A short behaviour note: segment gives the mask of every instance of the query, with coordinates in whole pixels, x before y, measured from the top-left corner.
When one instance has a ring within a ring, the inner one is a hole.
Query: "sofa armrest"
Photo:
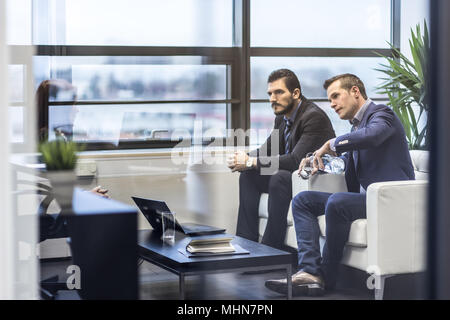
[[[308,189],[308,180],[302,179],[298,174],[299,170],[297,170],[292,173],[292,197],[294,197],[299,193],[303,191],[307,191]]]
[[[367,192],[367,235],[369,272],[374,272],[381,275],[418,272],[425,269],[426,230],[427,194],[428,181],[397,181],[374,183],[369,186]]]
[[[313,176],[306,180],[302,179],[298,174],[298,170],[293,172],[292,177],[292,193],[294,198],[299,192],[306,191],[318,191],[334,193],[337,192],[346,192],[347,190],[344,174],[317,174]]]

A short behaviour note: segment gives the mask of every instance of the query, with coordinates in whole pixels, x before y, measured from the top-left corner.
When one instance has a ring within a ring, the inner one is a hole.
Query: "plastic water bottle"
[[[322,161],[324,165],[324,169],[317,172],[321,173],[340,174],[344,172],[345,170],[345,162],[341,158],[332,156],[327,154],[326,153],[323,157],[322,155]],[[309,165],[304,166],[302,170],[300,172],[300,176],[304,179],[308,179],[313,169],[312,165],[314,156],[310,156],[308,159],[309,161]]]
[[[300,176],[304,179],[308,179],[313,169],[312,165],[314,156],[310,156],[309,158],[308,156],[308,164],[304,166],[302,170],[300,172]]]
[[[322,155],[322,160],[324,165],[324,169],[323,171],[328,173],[335,174],[340,174],[344,172],[345,170],[345,162],[341,158],[332,156],[327,154],[326,153],[323,157]]]

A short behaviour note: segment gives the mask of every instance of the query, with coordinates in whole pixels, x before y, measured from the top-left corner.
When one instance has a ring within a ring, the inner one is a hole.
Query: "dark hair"
[[[267,82],[270,83],[280,79],[284,78],[284,81],[287,88],[291,94],[297,87],[300,91],[300,95],[302,91],[300,83],[297,77],[291,70],[287,69],[279,69],[274,71],[269,75],[268,80]]]
[[[348,92],[353,86],[357,86],[360,92],[364,99],[367,99],[367,97],[364,84],[357,76],[349,73],[344,73],[346,74],[341,74],[333,77],[325,81],[323,86],[326,91],[330,85],[334,82],[338,80],[342,81],[341,82],[341,88],[346,89]]]
[[[43,80],[37,89],[35,98],[36,100],[37,111],[38,121],[38,136],[39,142],[47,141],[48,135],[49,108],[49,102],[51,98],[57,98],[59,91],[70,90],[72,95],[71,97],[75,102],[76,98],[76,90],[74,86],[65,80],[59,79]]]

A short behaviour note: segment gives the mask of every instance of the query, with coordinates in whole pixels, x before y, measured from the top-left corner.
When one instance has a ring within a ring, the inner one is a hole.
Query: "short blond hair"
[[[361,94],[364,99],[367,99],[367,96],[364,84],[356,75],[348,73],[344,73],[346,74],[341,74],[333,77],[325,81],[323,86],[326,91],[330,85],[334,82],[338,80],[340,80],[341,84],[341,88],[345,89],[348,91],[354,86],[358,87],[359,90]]]

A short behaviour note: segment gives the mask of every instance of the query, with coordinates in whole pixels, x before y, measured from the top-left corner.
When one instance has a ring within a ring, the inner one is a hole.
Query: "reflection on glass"
[[[224,137],[226,132],[226,104],[196,104],[181,104],[124,105],[97,105],[61,106],[50,106],[49,113],[49,140],[55,139],[55,130],[63,130],[73,119],[73,140],[83,142],[111,142],[116,144],[120,141],[145,141],[157,139],[170,139],[176,137],[180,139],[186,135],[193,136],[194,132],[202,134],[204,138],[217,137]]]
[[[272,71],[281,68],[287,68],[292,70],[299,78],[302,88],[302,93],[308,98],[326,98],[326,92],[323,87],[323,82],[333,76],[344,73],[352,73],[358,76],[365,84],[367,94],[373,98],[382,97],[375,92],[375,87],[382,82],[379,78],[383,75],[373,69],[379,68],[379,63],[384,63],[384,58],[366,58],[346,57],[342,58],[330,57],[255,57],[251,59],[251,99],[267,99],[267,78]]]
[[[202,65],[202,57],[80,57],[52,57],[40,56],[34,58],[35,72],[35,84],[47,79],[56,79],[69,83],[76,88],[76,101],[131,101],[154,100],[214,100],[227,99],[227,65]],[[178,130],[192,134],[196,128],[206,136],[217,137],[225,137],[226,121],[226,104],[204,104],[180,103],[128,105],[86,105],[69,103],[75,100],[74,94],[50,95],[48,137],[54,139],[56,133],[72,132],[69,128],[73,122],[73,139],[86,142],[103,141],[118,143],[118,141],[133,140],[168,139]],[[67,106],[51,105],[56,101],[68,102]],[[197,128],[201,122],[201,129]]]
[[[250,115],[251,119],[250,128],[254,130],[250,136],[250,145],[260,145],[265,142],[270,133],[274,126],[274,122],[275,116],[271,107],[270,103],[251,103]],[[266,131],[266,134],[263,132]]]
[[[226,90],[227,74],[225,65],[201,65],[201,57],[36,57],[35,77],[37,83],[51,76],[66,80],[77,87],[78,101],[87,100],[175,100],[198,99],[226,99]]]
[[[151,0],[130,0],[125,2],[120,0],[67,0],[63,1],[56,1],[52,6],[43,1],[39,2],[39,15],[47,18],[42,25],[38,25],[39,33],[35,37],[36,44],[89,45],[128,45],[163,46],[232,46],[232,1],[226,0],[207,1],[203,0],[173,0],[169,1]]]
[[[21,106],[15,106],[13,107],[9,107],[10,127],[9,125],[10,133],[10,142],[13,143],[22,143],[24,140],[24,131],[23,123],[24,125],[23,116],[23,107]]]
[[[110,100],[147,99],[158,100],[169,99],[173,100],[182,99],[225,99],[225,85],[226,67],[206,65],[197,66],[185,65],[159,65],[155,66],[141,65],[108,65],[94,66],[78,65],[72,67],[72,83],[79,88],[80,100],[90,100],[105,99]]]
[[[36,107],[38,117],[38,123],[39,141],[46,141],[49,137],[53,137],[54,134],[66,140],[71,140],[73,135],[73,131],[72,129],[75,116],[78,110],[74,104],[76,100],[77,94],[76,95],[77,88],[72,85],[67,81],[63,79],[52,79],[42,81],[39,85],[35,95]],[[65,110],[62,108],[57,109],[53,114],[49,115],[50,103],[61,98],[66,101],[71,101],[72,105],[69,109]],[[49,133],[49,124],[55,117],[54,113],[58,113],[56,117],[61,123],[61,119],[64,124],[56,127],[52,127]]]
[[[24,102],[24,69],[23,65],[8,65],[8,75],[9,97],[9,102]]]
[[[260,145],[265,142],[271,131],[273,129],[275,116],[269,103],[251,103],[251,129],[257,130],[251,136],[250,140],[252,145]],[[329,102],[320,102],[314,101],[320,108],[324,110],[330,119],[337,136],[350,132],[351,126],[349,122],[341,120],[331,107]],[[264,129],[266,133],[264,136]]]
[[[294,0],[259,0],[251,2],[251,46],[258,47],[323,47],[340,48],[345,47],[378,48],[388,47],[386,41],[390,41],[390,0],[374,0],[366,1],[344,0],[337,1],[323,0]],[[280,18],[277,14],[282,16],[282,23],[278,23]]]
[[[7,43],[11,45],[30,45],[31,41],[32,5],[32,0],[6,0],[6,21]]]
[[[351,125],[349,121],[340,119],[336,112],[330,107],[330,103],[328,102],[315,102],[318,106],[324,110],[330,119],[334,130],[337,137],[338,136],[339,136],[350,132],[351,128]]]

